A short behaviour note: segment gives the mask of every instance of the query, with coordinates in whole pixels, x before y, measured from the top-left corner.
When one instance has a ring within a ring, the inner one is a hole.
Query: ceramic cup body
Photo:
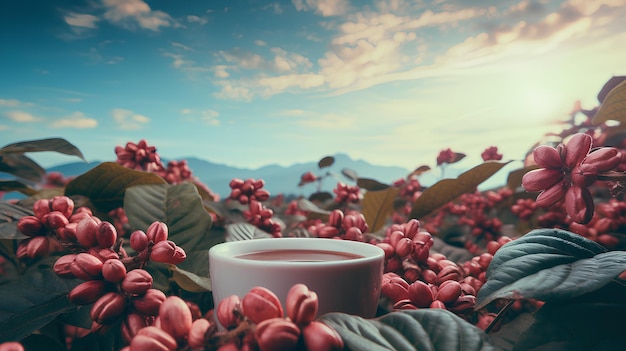
[[[384,265],[384,251],[374,245],[353,241],[316,238],[269,238],[223,243],[212,247],[209,252],[210,275],[212,283],[212,290],[215,307],[223,299],[232,295],[244,296],[250,289],[256,286],[266,287],[275,293],[284,305],[288,290],[297,283],[305,284],[318,295],[319,305],[318,315],[330,312],[341,312],[370,318],[375,316],[380,295],[382,277]],[[237,257],[248,253],[273,250],[315,250],[341,252],[363,256],[358,258],[342,260],[307,262],[295,262],[276,260],[251,260]]]

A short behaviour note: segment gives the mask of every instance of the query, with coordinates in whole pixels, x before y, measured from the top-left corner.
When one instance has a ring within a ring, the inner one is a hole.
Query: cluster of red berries
[[[365,242],[367,240],[364,234],[368,231],[369,228],[364,216],[360,212],[354,211],[347,212],[345,215],[342,210],[336,209],[330,212],[327,223],[322,222],[318,222],[309,226],[307,230],[314,236],[322,238],[333,238],[357,241]]]
[[[162,170],[163,168],[160,158],[156,151],[156,147],[148,145],[146,140],[142,139],[138,143],[128,142],[124,147],[120,146],[115,146],[115,152],[117,156],[117,163],[127,168],[142,171],[153,172]]]
[[[309,171],[301,175],[301,177],[300,181],[298,185],[301,186],[305,184],[312,183],[318,180],[319,179],[316,175]]]
[[[332,190],[336,195],[334,199],[336,203],[345,204],[355,204],[359,202],[363,197],[363,195],[360,190],[359,186],[355,185],[354,186],[350,186],[344,183],[338,182],[336,188]]]
[[[302,284],[296,284],[289,290],[285,303],[285,309],[276,295],[269,289],[262,287],[254,287],[242,298],[234,295],[220,301],[216,310],[217,320],[226,331],[222,332],[222,346],[218,349],[224,351],[228,350],[235,351],[242,350],[281,351],[299,350],[320,351],[338,351],[343,349],[343,340],[336,331],[327,325],[317,320],[318,298],[316,293],[309,290],[307,286]],[[207,338],[209,343],[212,336],[208,334]]]
[[[269,233],[275,237],[282,237],[282,228],[280,224],[273,219],[273,211],[265,206],[262,202],[267,201],[270,197],[270,192],[263,188],[266,183],[261,179],[256,180],[251,178],[244,180],[235,178],[230,181],[231,194],[230,192],[229,199],[237,201],[243,205],[248,205],[248,209],[242,213],[248,222]]]
[[[246,220],[251,224],[269,233],[275,237],[280,237],[282,230],[281,225],[272,219],[273,215],[273,210],[266,207],[262,204],[256,200],[251,200],[248,204],[248,209],[243,211],[243,215]]]

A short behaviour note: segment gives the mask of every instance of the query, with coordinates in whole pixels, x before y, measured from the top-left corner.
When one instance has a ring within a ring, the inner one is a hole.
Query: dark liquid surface
[[[239,255],[235,257],[242,259],[265,261],[277,261],[300,262],[314,262],[337,261],[355,259],[365,257],[360,255],[350,253],[324,250],[306,250],[270,250],[253,252]]]

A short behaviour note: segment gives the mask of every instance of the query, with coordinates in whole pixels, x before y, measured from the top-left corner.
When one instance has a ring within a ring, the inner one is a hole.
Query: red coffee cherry
[[[429,285],[419,280],[417,280],[410,285],[408,290],[409,298],[414,305],[421,308],[430,306],[434,299],[433,293]]]
[[[268,289],[263,287],[254,287],[243,297],[241,305],[243,314],[254,323],[258,324],[266,319],[282,317],[283,315],[283,309],[280,301],[274,293]]]
[[[118,259],[109,259],[104,262],[102,269],[102,274],[104,279],[110,282],[115,283],[121,282],[125,277],[127,272],[124,264]]]
[[[183,249],[179,247],[172,241],[165,240],[157,243],[153,246],[150,254],[150,258],[152,261],[173,264],[178,264],[182,262],[186,259],[186,254]]]
[[[131,302],[135,310],[145,315],[150,316],[154,316],[158,315],[160,306],[162,305],[166,298],[166,296],[161,290],[155,289],[148,289],[145,293],[139,296],[132,298]]]
[[[169,296],[161,306],[159,312],[160,327],[178,341],[184,340],[187,336],[191,328],[192,322],[192,316],[189,308],[183,299],[177,296]]]
[[[17,225],[17,229],[23,234],[29,236],[37,236],[45,234],[46,231],[41,222],[40,219],[34,216],[22,216],[18,221]]]
[[[156,243],[167,240],[168,236],[168,226],[162,222],[156,221],[151,224],[146,231],[146,236],[147,234],[148,239]]]
[[[149,240],[145,232],[144,232],[140,230],[136,230],[130,234],[130,245],[132,249],[138,252],[144,251],[143,250],[147,247]]]
[[[108,248],[112,247],[115,243],[117,239],[117,231],[114,225],[108,222],[102,222],[98,224],[95,233],[95,235],[98,246],[102,248]]]
[[[456,301],[462,292],[461,284],[456,281],[447,280],[443,282],[438,288],[437,299],[441,301],[445,304],[450,304]]]
[[[49,201],[49,205],[51,210],[60,212],[65,218],[70,218],[74,209],[75,203],[69,197],[65,196],[55,196]]]
[[[210,332],[209,331],[212,327],[212,323],[207,320],[208,319],[200,318],[194,321],[191,326],[187,340],[188,345],[193,349],[203,349],[205,345],[208,340]]]
[[[125,309],[126,305],[126,298],[122,295],[116,292],[108,292],[97,300],[92,307],[90,314],[91,317],[94,322],[102,324],[108,324],[120,316],[121,316]]]
[[[71,266],[75,259],[77,255],[75,254],[68,254],[58,258],[53,267],[53,271],[58,275],[62,277],[74,277],[74,276],[71,270]]]
[[[42,220],[47,227],[54,231],[56,231],[66,226],[69,222],[68,218],[64,216],[61,212],[57,211],[52,211],[42,217]]]
[[[141,269],[135,269],[128,272],[122,281],[121,288],[126,292],[132,294],[143,294],[147,292],[152,286],[153,282],[153,278],[149,272],[145,270]]]
[[[73,304],[78,305],[87,305],[96,302],[99,298],[103,296],[107,289],[106,281],[98,280],[91,280],[82,283],[74,287],[68,294],[68,298]]]
[[[241,316],[241,299],[236,295],[232,295],[228,297],[223,299],[219,303],[216,311],[217,315],[217,319],[224,328],[229,329],[233,328],[239,325],[242,321]]]
[[[25,350],[22,344],[18,342],[5,342],[0,344],[0,351],[23,351]]]
[[[296,284],[288,292],[286,300],[286,312],[288,317],[295,323],[299,325],[306,324],[314,320],[316,317],[318,309],[318,297],[316,293],[309,290],[307,286],[303,284]]]
[[[391,299],[394,303],[405,299],[409,299],[409,284],[403,278],[398,276],[392,277],[382,284],[381,289],[382,294],[387,297]]]
[[[130,312],[126,317],[121,324],[121,332],[122,336],[126,343],[130,343],[135,335],[143,328],[149,325],[147,320],[145,316],[138,313]]]
[[[313,321],[301,329],[306,350],[325,351],[336,351],[343,350],[344,344],[340,335],[333,329],[324,323],[317,321]]]
[[[76,236],[79,243],[84,247],[89,248],[96,245],[97,242],[96,237],[96,231],[98,223],[93,217],[89,217],[81,220],[77,225],[76,232]]]
[[[271,318],[262,321],[255,329],[254,334],[260,350],[263,351],[288,351],[295,350],[301,332],[298,326],[292,322],[282,318]]]
[[[176,340],[166,332],[154,326],[149,326],[139,330],[136,335],[132,340],[130,344],[130,351],[175,351],[177,348]]]
[[[39,219],[43,217],[45,215],[51,212],[50,201],[49,199],[41,199],[34,202],[33,207],[33,211],[35,216]]]
[[[103,264],[101,260],[94,256],[88,253],[78,253],[70,267],[73,275],[77,278],[83,280],[90,280],[99,279],[102,275],[102,268]]]

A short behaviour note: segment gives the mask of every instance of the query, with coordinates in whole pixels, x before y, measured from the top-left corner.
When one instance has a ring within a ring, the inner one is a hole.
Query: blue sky
[[[490,146],[497,146],[507,159],[520,159],[547,131],[560,131],[557,121],[565,119],[577,99],[586,108],[595,107],[598,89],[613,75],[624,75],[626,0],[452,1],[367,0],[213,1],[76,0],[52,1],[10,0],[0,3],[0,145],[38,138],[63,137],[80,148],[87,160],[115,160],[114,146],[146,139],[164,158],[179,159],[192,156],[235,166],[247,167],[315,161],[326,155],[340,152],[381,165],[394,165],[412,169],[423,164],[434,166],[437,153],[445,148],[468,154],[467,166],[480,162],[480,152]],[[34,158],[45,166],[76,160],[74,158],[45,153]]]

